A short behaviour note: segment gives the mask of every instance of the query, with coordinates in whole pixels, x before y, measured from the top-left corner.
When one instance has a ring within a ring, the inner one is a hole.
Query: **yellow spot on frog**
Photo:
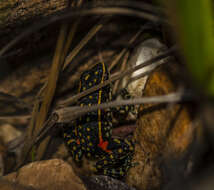
[[[94,98],[90,95],[89,98],[90,99]]]
[[[108,163],[107,160],[104,160],[104,165],[106,165]]]
[[[81,142],[84,143],[86,141],[83,139],[81,139]]]
[[[76,150],[76,146],[73,146],[73,150]]]
[[[114,139],[114,143],[115,142],[119,144],[120,142],[120,140],[116,139]]]
[[[90,75],[89,74],[85,76],[85,80],[87,81]]]
[[[95,84],[97,81],[96,77],[93,81],[94,81]]]
[[[90,140],[90,136],[87,136],[87,139]]]
[[[88,145],[91,146],[92,146],[92,143],[90,141]]]
[[[118,150],[119,153],[122,153],[123,151],[120,147]]]
[[[91,153],[87,153],[87,156],[90,157],[91,157]]]
[[[98,71],[94,71],[96,72],[93,74],[98,75]]]
[[[92,86],[92,84],[93,83],[89,82],[89,86]]]
[[[127,106],[125,106],[125,110],[128,111],[129,109],[129,107]]]
[[[87,131],[90,131],[90,128],[87,128]]]
[[[75,141],[72,139],[68,140],[67,143],[68,145],[72,143],[73,142]]]

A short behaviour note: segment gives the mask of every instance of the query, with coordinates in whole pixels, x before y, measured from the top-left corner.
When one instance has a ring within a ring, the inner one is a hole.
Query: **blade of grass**
[[[58,39],[51,69],[48,79],[47,87],[46,87],[43,101],[41,107],[38,114],[38,118],[36,122],[35,129],[35,131],[36,135],[43,125],[47,117],[55,92],[57,83],[62,65],[63,64],[62,53],[66,37],[68,26],[67,24],[62,24],[60,32]],[[39,146],[37,150],[37,152],[36,159],[39,160],[42,158],[46,150],[47,145],[50,139],[50,136],[47,136]]]
[[[213,54],[214,46],[213,25],[212,0],[177,0],[175,1],[166,1],[166,6],[167,4],[169,14],[169,18],[171,18],[171,23],[173,23],[174,30],[177,35],[180,46],[186,60],[188,66],[191,72],[196,85],[202,91],[200,92],[205,92],[210,95],[214,95],[214,52]]]

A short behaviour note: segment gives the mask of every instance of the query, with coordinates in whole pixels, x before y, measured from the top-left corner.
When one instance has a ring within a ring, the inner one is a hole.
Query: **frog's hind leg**
[[[114,138],[109,142],[108,149],[109,150],[111,150],[111,152],[106,153],[96,164],[95,166],[97,171],[97,173],[110,176],[112,177],[119,178],[124,177],[124,176],[129,168],[131,167],[131,160],[133,155],[134,149],[134,144],[133,142],[126,139],[125,140]]]
[[[131,160],[132,162],[132,156],[130,153],[123,161],[122,159],[123,163],[118,167],[115,166],[111,167],[105,167],[102,172],[103,176],[104,175],[110,176],[117,179],[120,179],[126,176],[128,169],[133,166]]]
[[[67,127],[64,127],[64,132],[63,136],[65,143],[69,150],[69,151],[71,154],[74,161],[80,164],[81,161],[83,156],[83,151],[81,147],[80,142],[77,136],[76,135],[75,126],[71,126]]]

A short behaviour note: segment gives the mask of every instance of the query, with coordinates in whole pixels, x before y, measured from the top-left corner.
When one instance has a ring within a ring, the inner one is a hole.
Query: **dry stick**
[[[193,94],[190,92],[179,92],[175,93],[171,93],[167,95],[165,95],[149,97],[138,98],[126,100],[112,101],[107,103],[92,105],[94,106],[82,106],[84,107],[79,106],[67,107],[57,110],[53,112],[46,124],[43,128],[45,130],[41,130],[36,139],[35,137],[31,143],[32,147],[34,142],[35,144],[42,139],[49,131],[53,127],[56,122],[59,123],[68,123],[72,121],[89,112],[96,111],[99,109],[103,109],[120,106],[129,105],[136,105],[148,103],[173,103],[185,101],[192,101],[196,99],[197,97]]]
[[[106,1],[104,6],[106,6],[113,5],[117,7],[117,6],[122,7],[130,7],[135,9],[139,9],[150,12],[157,14],[163,13],[165,11],[161,8],[156,6],[154,6],[148,3],[142,2],[138,3],[140,2],[135,1],[131,0],[133,1],[124,0],[120,1],[120,0],[115,1],[113,0],[110,0]],[[102,7],[103,2],[99,2],[99,1],[94,5],[98,6],[101,5]]]
[[[146,72],[142,73],[139,75],[133,78],[132,77],[130,81],[133,81],[145,76],[149,74],[155,69],[157,68],[155,68]],[[32,117],[29,115],[23,115],[21,116],[1,116],[0,119],[5,119],[14,118],[18,117],[17,118],[21,117],[28,118]],[[113,78],[120,76],[119,72],[117,73],[115,73],[111,76],[113,76]],[[80,96],[80,98],[89,93],[91,93],[87,91],[83,91],[87,93],[85,94]],[[102,86],[98,85],[96,87],[102,88]],[[150,65],[153,64],[157,64],[152,62],[151,61]],[[63,102],[60,102],[59,105],[59,107],[61,107],[60,104]],[[108,82],[106,85],[110,83],[112,82]],[[69,101],[67,100],[69,99],[65,100],[65,101]],[[145,63],[140,63],[143,64]],[[158,59],[157,61],[159,61]],[[141,69],[140,67],[139,69]],[[71,98],[73,98],[72,96]]]
[[[121,65],[120,72],[124,72],[127,66],[127,61],[130,53],[128,52],[126,52],[124,56],[124,57],[123,61]],[[114,94],[116,94],[118,90],[118,87],[121,82],[122,78],[121,80],[117,80],[114,85],[112,92]]]
[[[149,97],[136,98],[127,100],[118,100],[105,103],[101,104],[94,105],[89,107],[90,106],[79,106],[67,107],[60,109],[59,109],[52,113],[58,116],[58,121],[59,123],[70,122],[85,114],[89,112],[95,111],[99,109],[103,109],[120,106],[129,105],[136,105],[148,103],[172,103],[192,100],[196,98],[192,93],[186,92],[178,92],[176,93],[171,93],[167,95],[165,95]]]
[[[35,123],[37,119],[37,114],[39,111],[39,107],[40,101],[37,99],[34,104],[33,111],[32,110],[32,115],[29,127],[27,129],[26,134],[26,138],[24,142],[24,145],[22,149],[20,160],[18,160],[18,162],[15,168],[16,169],[18,168],[24,163],[31,148],[30,149],[29,143],[32,142],[32,138],[34,137],[33,132],[35,127]]]
[[[86,44],[89,40],[93,38],[93,37],[101,28],[102,27],[101,24],[100,24],[93,26],[93,27],[81,41],[74,49],[69,55],[71,55],[70,56],[66,58],[66,61],[67,65],[64,65],[63,69],[65,69],[72,60]],[[66,43],[65,47],[61,56],[63,60],[68,51],[74,35],[77,27],[79,23],[80,20],[77,20],[72,26],[70,31],[68,35],[68,39]],[[38,93],[36,97],[36,99],[41,99],[47,86],[47,81],[42,87]],[[11,116],[1,116],[0,119],[6,119],[11,118]],[[33,127],[31,124],[28,129],[31,129],[30,132],[31,130],[30,134],[32,134],[33,128]],[[38,112],[34,111],[33,111],[32,117]],[[13,116],[13,118],[18,117],[24,117],[22,116]],[[26,115],[25,117],[29,118],[31,117]],[[35,109],[35,106],[34,107]]]
[[[67,41],[65,45],[64,49],[62,53],[62,56],[63,60],[66,58],[67,54],[72,42],[78,26],[80,22],[80,19],[79,19],[71,26],[68,36]],[[65,66],[66,65],[63,65],[63,71]]]
[[[65,45],[65,47],[62,52],[63,53],[58,52],[58,60],[60,60],[62,65],[63,61],[64,63],[65,56],[66,56],[73,38],[74,35],[76,31],[77,25],[78,27],[79,20],[75,22],[71,28],[69,33],[68,35],[68,39]],[[27,152],[23,155],[27,155],[24,157],[26,157],[33,145],[34,140],[32,140],[32,138],[34,139],[38,136],[35,132],[34,136],[32,135],[30,135],[34,129],[34,122],[32,122],[32,121],[36,119],[32,119],[30,127],[28,128],[30,128],[27,136],[32,141],[27,141],[27,144],[32,144],[32,146],[29,145],[27,149],[25,146],[24,151],[26,151]],[[65,41],[65,35],[67,31],[68,26],[66,23],[66,25],[64,24],[61,29],[58,40],[63,41],[61,42]],[[38,94],[36,99],[41,99],[44,94],[45,89],[46,90],[48,82],[46,82],[40,90]],[[49,139],[47,139],[46,142],[44,142],[42,146],[43,148],[41,158],[44,153],[44,151],[45,151],[49,141]],[[38,110],[33,114],[33,118],[38,116],[37,114]],[[39,131],[43,130],[42,126]],[[55,55],[56,57],[56,54],[57,50],[56,50]],[[39,104],[38,102],[37,107]],[[63,37],[64,39],[64,40],[62,39]],[[36,105],[34,108],[35,109]],[[61,38],[60,36],[61,34]],[[58,42],[59,44],[59,41]]]
[[[117,80],[120,79],[125,76],[132,73],[133,72],[146,66],[151,64],[152,63],[159,61],[159,60],[167,57],[168,56],[177,49],[176,46],[174,46],[165,52],[153,58],[138,65],[134,67],[129,69],[122,73],[110,78],[110,79],[105,81],[101,84],[95,86],[87,90],[77,94],[78,95],[71,96],[73,97],[66,99],[68,100],[61,101],[58,103],[58,107],[65,107],[75,102],[80,98],[89,94]]]
[[[112,69],[118,62],[125,53],[126,53],[127,49],[128,48],[125,48],[117,55],[116,56],[113,60],[109,68],[109,71],[113,70]],[[129,40],[128,45],[131,45],[133,42],[134,44],[134,42],[139,36],[143,31],[145,29],[141,29]]]
[[[109,7],[101,8],[97,7],[99,8],[93,8],[89,10],[83,10],[85,9],[80,10],[70,9],[65,11],[60,14],[62,15],[57,15],[49,18],[42,21],[38,24],[38,23],[27,29],[19,35],[14,39],[12,40],[5,46],[0,50],[0,58],[10,49],[19,42],[23,39],[35,32],[47,26],[60,21],[71,18],[77,17],[81,17],[91,15],[118,15],[133,16],[145,19],[155,23],[164,23],[168,24],[166,20],[159,17],[151,13],[148,13],[131,9],[131,8],[114,8]]]
[[[138,104],[139,102],[139,98],[137,101],[134,99],[127,101],[118,101],[110,102],[105,104],[97,105],[90,107],[77,107],[63,108],[55,111],[50,117],[57,118],[59,118],[58,122],[65,122],[66,120],[65,118],[67,117],[68,119],[67,120],[68,122],[77,118],[85,113],[89,111],[96,110],[99,108],[101,109],[102,108],[113,107],[118,105],[122,103],[122,105],[131,104],[129,105]],[[144,66],[146,66],[152,63],[152,64],[156,64],[153,62],[158,61],[160,60],[158,59],[164,58],[170,54],[171,52],[175,50],[175,47],[174,47],[162,54],[137,66],[132,69],[127,71],[126,73],[133,72],[137,69],[139,69]],[[45,126],[45,132],[40,134],[40,136],[44,136],[49,130],[49,129],[53,127],[50,124],[49,127]],[[94,88],[100,88],[103,87],[99,85]],[[70,114],[68,118],[67,114],[68,116],[67,112],[70,112]],[[121,75],[117,75],[113,78],[118,78],[116,77]],[[143,101],[141,98],[142,103],[144,103],[145,99]],[[145,75],[149,74],[146,71]],[[65,113],[64,119],[62,119],[62,118]],[[88,90],[95,90],[92,88]],[[141,76],[143,76],[142,73]],[[40,137],[37,138],[40,139]],[[107,82],[109,82],[108,80]],[[89,91],[88,93],[90,93]]]
[[[0,116],[0,120],[4,120],[17,119],[23,119],[24,120],[29,119],[32,117],[29,115],[15,115],[11,116],[7,115],[9,116]]]
[[[99,23],[101,24],[97,24],[94,26],[92,28],[87,34],[80,42],[72,51],[67,57],[65,63],[63,67],[63,71],[73,59],[79,52],[88,42],[88,41],[92,39],[97,32],[103,27],[103,24]]]
[[[45,121],[50,108],[51,103],[54,96],[59,75],[62,65],[64,61],[61,56],[65,42],[68,25],[67,24],[63,24],[61,28],[56,47],[55,54],[53,61],[52,67],[48,78],[48,83],[46,88],[43,102],[41,106],[40,113],[39,111],[38,116],[39,120],[36,123],[35,133],[37,134],[40,129],[42,128],[43,124]],[[44,154],[45,153],[48,142],[49,142],[50,136],[49,136],[44,139],[44,140],[39,146],[37,150],[37,154],[36,156],[37,160],[40,160]]]
[[[46,88],[45,89],[45,93],[43,102],[41,106],[40,110],[35,109],[38,107],[39,103],[35,105],[34,110],[39,113],[36,116],[36,121],[33,116],[31,123],[32,123],[32,126],[35,126],[34,133],[35,134],[31,137],[33,138],[37,137],[37,134],[42,127],[46,119],[54,94],[56,88],[56,84],[58,79],[60,68],[63,62],[60,56],[61,54],[65,39],[66,29],[67,31],[67,27],[64,23],[61,28],[56,48],[52,66],[50,74],[48,80],[48,84]],[[28,141],[26,141],[22,154],[22,161],[19,162],[16,168],[19,168],[25,161],[30,150],[31,149]],[[43,148],[43,143],[45,143],[50,140],[48,139],[51,137],[47,137],[47,139],[41,143],[37,150],[37,158],[39,161],[45,151]],[[35,125],[32,121],[35,120]]]

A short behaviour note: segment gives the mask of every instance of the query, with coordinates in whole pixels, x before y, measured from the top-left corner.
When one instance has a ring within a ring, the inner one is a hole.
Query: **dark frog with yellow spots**
[[[69,125],[64,128],[64,139],[75,162],[79,163],[80,165],[83,157],[84,156],[89,159],[94,159],[98,160],[95,165],[94,168],[97,174],[107,175],[116,178],[120,178],[124,177],[127,171],[131,166],[131,160],[133,155],[134,149],[134,145],[132,141],[125,139],[118,139],[112,137],[112,114],[110,109],[106,110],[99,110],[91,112],[77,119],[77,120],[74,126]],[[85,71],[81,76],[80,81],[79,92],[81,92],[101,83],[102,83],[109,78],[109,74],[107,69],[104,63],[98,63],[89,70]],[[93,104],[100,104],[106,102],[111,101],[111,89],[110,85],[108,85],[84,97],[79,100],[78,105],[83,106],[90,106]]]

